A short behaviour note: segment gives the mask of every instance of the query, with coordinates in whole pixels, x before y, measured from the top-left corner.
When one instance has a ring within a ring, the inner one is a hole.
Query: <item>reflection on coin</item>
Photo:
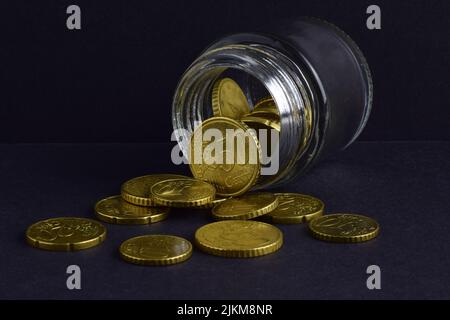
[[[100,223],[91,219],[68,217],[62,217],[60,218],[53,218],[37,222],[29,227],[26,232],[26,240],[31,246],[43,249],[55,251],[72,251],[90,248],[102,243],[106,237],[106,228]]]
[[[180,237],[168,235],[145,235],[132,238],[127,240],[122,243],[119,250],[121,256],[125,261],[136,264],[145,265],[170,265],[182,262],[188,259],[192,254],[192,246],[190,242]]]
[[[239,197],[227,199],[213,208],[212,213],[215,218],[221,220],[245,220],[250,219],[267,214],[278,207],[278,197],[271,193],[265,192],[255,192],[253,193],[249,193]]]
[[[277,193],[276,196],[278,197],[279,203],[278,207],[265,216],[263,217],[274,223],[287,224],[302,223],[310,221],[314,218],[323,215],[324,203],[320,200],[311,196],[294,193]]]
[[[240,120],[249,126],[250,127],[256,129],[254,130],[263,129],[274,129],[278,131],[279,132],[281,128],[279,119],[276,115],[268,113],[263,113],[253,114],[253,113],[245,116]]]
[[[165,219],[168,215],[170,208],[166,207],[146,207],[134,205],[123,200],[121,196],[117,195],[100,200],[95,206],[96,216],[101,220],[109,223],[120,224],[145,224],[154,223]]]
[[[159,182],[151,187],[152,196],[155,203],[163,206],[176,207],[185,207],[202,206],[213,201],[215,197],[215,188],[209,183],[191,178],[181,178],[179,179],[172,179]]]
[[[217,191],[217,195],[224,197],[237,196],[242,194],[249,190],[256,182],[259,176],[261,167],[260,161],[261,157],[261,150],[256,135],[244,124],[235,120],[223,117],[213,117],[203,122],[201,126],[197,128],[191,138],[190,151],[190,168],[194,177],[198,179],[206,181],[214,185]],[[220,133],[221,140],[215,140],[210,146],[210,141],[203,136],[206,132],[216,134]],[[217,149],[213,150],[210,149],[217,146]]]
[[[124,183],[121,188],[121,195],[124,200],[133,204],[143,206],[153,206],[155,205],[151,197],[151,187],[156,183],[164,180],[178,178],[186,178],[185,176],[173,174],[151,174],[153,175],[148,175],[134,178]]]
[[[213,112],[215,116],[221,116],[239,120],[241,117],[250,112],[250,111],[246,97],[237,83],[233,80],[229,78],[224,78],[217,81],[213,87],[212,98],[212,104]]]
[[[271,225],[262,222],[243,220],[228,220],[226,221],[221,221],[205,225],[198,229],[195,234],[195,240],[198,247],[203,251],[210,254],[227,257],[236,257],[243,258],[260,256],[275,252],[282,246],[283,240],[282,232],[277,228]]]
[[[262,99],[256,103],[252,111],[252,114],[256,115],[259,113],[270,113],[275,115],[279,117],[279,111],[272,97],[269,97]]]
[[[312,220],[309,225],[310,231],[315,238],[326,241],[347,243],[362,242],[375,238],[379,233],[379,224],[374,220],[365,216],[354,214],[339,213],[341,214],[332,214],[319,217]]]
[[[199,209],[210,209],[219,204],[220,203],[221,203],[228,199],[229,198],[216,197],[213,201],[207,204],[200,206],[196,207]]]

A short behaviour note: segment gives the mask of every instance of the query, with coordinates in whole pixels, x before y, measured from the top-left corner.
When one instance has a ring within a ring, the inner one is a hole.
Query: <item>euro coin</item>
[[[149,207],[137,206],[127,202],[119,195],[116,195],[103,199],[96,203],[95,210],[97,218],[108,223],[119,224],[149,224],[164,220],[168,215],[170,208],[166,207]]]
[[[152,196],[156,204],[172,207],[193,207],[202,206],[212,202],[215,197],[215,187],[206,182],[190,178],[181,178],[175,179],[165,180],[157,183],[151,188]]]
[[[192,244],[187,240],[180,237],[169,235],[144,235],[129,239],[123,242],[120,247],[119,250],[121,257],[126,261],[134,264],[143,265],[159,265],[159,266],[176,264],[184,261],[190,258],[192,254]]]
[[[37,222],[29,227],[26,232],[26,240],[31,246],[42,249],[56,251],[74,251],[93,247],[103,242],[106,237],[106,228],[100,223],[91,219],[70,217],[62,217],[60,218],[53,218]]]
[[[203,251],[210,254],[220,256],[242,258],[255,257],[269,254],[278,250],[283,245],[283,236],[281,231],[277,228],[271,225],[257,221],[241,220],[228,220],[208,224],[199,228],[195,234],[196,245]]]
[[[376,237],[379,233],[379,224],[374,220],[365,216],[354,214],[341,213],[326,215],[313,219],[309,224],[309,228],[312,236],[318,239],[331,242],[352,243],[367,241]]]
[[[229,78],[224,78],[217,81],[214,86],[212,93],[212,104],[213,112],[215,116],[221,116],[239,120],[241,117],[250,112],[250,110],[247,99],[241,88],[239,86],[235,81]]]
[[[275,194],[278,198],[279,202],[278,206],[272,211],[263,218],[266,218],[273,223],[286,224],[292,224],[308,222],[317,217],[323,215],[324,207],[324,203],[320,200],[311,196],[294,193],[279,193]]]
[[[141,206],[154,206],[155,204],[151,196],[151,187],[156,183],[164,180],[178,178],[186,178],[185,176],[173,174],[151,174],[153,175],[148,175],[134,178],[124,183],[121,188],[121,195],[124,200],[133,204]]]
[[[260,174],[261,166],[261,149],[257,138],[253,131],[246,125],[235,120],[223,117],[213,117],[203,122],[201,126],[197,128],[191,138],[190,149],[190,168],[192,173],[195,178],[211,183],[216,187],[217,195],[224,197],[237,196],[247,192],[256,182]],[[219,135],[212,143],[206,138],[211,133]]]
[[[246,220],[258,217],[266,214],[277,208],[278,204],[278,197],[271,193],[265,192],[252,192],[236,198],[230,198],[215,206],[212,210],[213,217],[219,220]]]

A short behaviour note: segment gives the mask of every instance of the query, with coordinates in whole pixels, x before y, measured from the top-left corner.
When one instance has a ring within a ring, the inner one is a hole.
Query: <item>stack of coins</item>
[[[223,257],[246,258],[271,254],[283,246],[283,234],[274,224],[309,224],[310,234],[317,239],[330,242],[353,243],[366,241],[375,238],[379,232],[379,224],[372,219],[358,214],[342,213],[324,215],[325,205],[321,200],[308,195],[293,193],[248,192],[257,182],[261,172],[260,153],[260,142],[253,130],[267,129],[280,131],[280,117],[275,102],[270,98],[262,99],[250,110],[246,97],[236,82],[229,78],[217,80],[213,88],[212,99],[213,117],[203,122],[192,135],[190,151],[190,168],[194,177],[172,174],[155,174],[138,177],[123,183],[120,194],[108,197],[97,202],[95,206],[96,219],[109,223],[126,225],[135,224],[150,224],[166,220],[171,208],[200,209],[210,210],[212,219],[219,220],[200,227],[193,236],[197,248],[206,253]],[[90,248],[100,244],[106,237],[106,227],[94,220],[83,218],[64,217],[44,220],[31,225],[26,232],[27,242],[34,247],[50,250],[71,251]],[[120,244],[119,252],[124,261],[142,265],[170,265],[185,261],[191,257],[193,249],[192,242],[174,235],[147,234],[129,239]],[[240,146],[247,156],[240,160],[235,152],[227,158],[231,150],[226,149],[219,155],[232,161],[218,163],[207,157],[218,156],[205,152],[208,147],[203,144],[201,132],[212,128],[224,134],[231,128],[235,133],[233,139],[245,134],[244,145]],[[257,156],[250,162],[252,151]],[[194,159],[196,155],[200,155],[200,159]]]

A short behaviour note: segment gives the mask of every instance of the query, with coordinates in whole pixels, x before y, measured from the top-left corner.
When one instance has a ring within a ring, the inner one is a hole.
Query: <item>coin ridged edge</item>
[[[123,253],[121,249],[124,243],[128,241],[136,238],[145,237],[145,236],[139,236],[128,239],[122,242],[119,248],[119,252],[122,259],[127,262],[137,265],[150,266],[164,266],[177,264],[185,261],[189,259],[192,255],[193,251],[193,247],[191,242],[181,237],[170,235],[170,237],[177,238],[187,242],[189,246],[189,250],[184,253],[177,256],[158,260],[159,259],[152,260],[148,260],[140,258],[136,258]],[[169,236],[167,235],[160,235],[163,236]]]
[[[214,85],[212,91],[212,107],[214,116],[221,116],[220,99],[220,90],[223,79],[219,79]]]
[[[126,201],[132,204],[142,206],[154,206],[155,204],[152,198],[145,198],[137,196],[132,195],[124,191],[122,187],[121,192],[121,197]]]
[[[220,216],[216,214],[215,215],[214,209],[224,203],[224,202],[221,203],[213,207],[212,212],[213,217],[218,220],[247,220],[252,219],[263,216],[269,213],[275,209],[276,209],[279,204],[279,200],[278,197],[275,197],[275,200],[271,203],[265,207],[261,208],[249,213],[239,215],[231,216]]]
[[[310,221],[309,228],[310,233],[314,238],[325,241],[329,242],[340,243],[359,243],[371,240],[375,238],[379,235],[380,231],[380,226],[378,222],[371,218],[361,215],[348,213],[354,216],[359,216],[370,219],[374,221],[377,227],[374,231],[363,235],[347,236],[340,236],[332,235],[320,232],[311,228],[311,223],[314,219]],[[317,219],[321,217],[317,217]]]

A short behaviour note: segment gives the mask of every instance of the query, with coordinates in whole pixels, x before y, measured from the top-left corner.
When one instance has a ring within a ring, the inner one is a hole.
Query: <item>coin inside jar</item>
[[[224,197],[237,196],[247,192],[257,181],[260,174],[261,166],[261,149],[257,138],[253,131],[248,126],[241,122],[231,119],[223,117],[213,117],[203,122],[194,132],[191,138],[189,159],[191,172],[195,178],[209,182],[216,187],[217,195]],[[209,143],[208,135],[216,134],[214,142]]]

